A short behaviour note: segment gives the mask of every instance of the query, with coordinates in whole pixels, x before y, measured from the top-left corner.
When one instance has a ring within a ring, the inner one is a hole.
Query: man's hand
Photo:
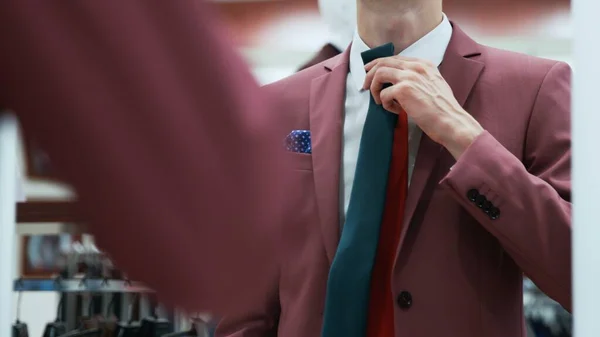
[[[383,104],[384,109],[397,114],[406,112],[424,132],[434,141],[442,145],[457,159],[469,146],[483,130],[480,124],[468,113],[462,108],[455,98],[451,89],[438,70],[434,65],[426,61],[398,56],[393,56],[372,61],[365,66],[367,74],[363,89],[370,89],[377,104]],[[392,85],[383,89],[384,84]]]

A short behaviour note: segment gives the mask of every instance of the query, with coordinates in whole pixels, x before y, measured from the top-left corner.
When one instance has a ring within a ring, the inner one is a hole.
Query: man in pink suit
[[[570,69],[567,64],[487,47],[476,43],[442,13],[442,0],[358,0],[358,30],[351,45],[344,53],[268,86],[266,90],[282,100],[278,114],[284,117],[283,125],[289,130],[306,130],[311,136],[311,153],[289,152],[288,161],[296,169],[288,198],[297,208],[297,213],[282,223],[284,247],[279,273],[271,281],[271,287],[250,313],[226,316],[218,329],[218,336],[243,337],[275,336],[286,337],[319,336],[322,328],[329,269],[334,259],[349,199],[361,132],[371,91],[376,102],[395,114],[409,114],[409,186],[401,232],[390,284],[394,302],[393,317],[396,337],[422,337],[441,336],[480,337],[524,336],[522,293],[523,273],[531,278],[544,292],[570,310],[571,305],[570,100]],[[400,55],[377,60],[364,67],[360,56],[361,52],[392,41]]]
[[[144,281],[157,290],[164,301],[192,310],[212,310],[218,313],[244,309],[275,269],[272,224],[279,222],[281,212],[285,209],[279,155],[281,140],[271,107],[251,75],[249,70],[223,33],[210,5],[202,1],[22,1],[0,2],[0,108],[12,110],[19,118],[25,132],[35,137],[49,154],[63,177],[74,186],[92,233],[96,235],[100,244],[132,278]]]

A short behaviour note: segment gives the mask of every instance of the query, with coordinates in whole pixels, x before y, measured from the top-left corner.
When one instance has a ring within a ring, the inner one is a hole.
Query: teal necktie
[[[369,301],[371,273],[374,265],[385,203],[386,190],[394,136],[394,130],[398,116],[389,112],[375,102],[371,95],[369,107],[361,138],[355,175],[346,219],[338,247],[329,274],[326,297],[322,335],[324,337],[366,337],[367,313]],[[394,51],[394,45],[390,43],[362,53],[362,59],[365,64],[377,58],[392,56]]]

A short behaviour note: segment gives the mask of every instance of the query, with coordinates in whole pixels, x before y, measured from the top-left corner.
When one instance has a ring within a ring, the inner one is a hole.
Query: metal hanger
[[[151,316],[147,317],[142,320],[140,329],[136,337],[161,337],[166,334],[173,332],[173,324],[168,320],[163,318],[159,318],[157,314],[157,307],[156,303],[152,303],[152,309]]]
[[[113,293],[112,297],[107,306],[105,314],[103,318],[100,322],[100,326],[99,326],[102,330],[102,337],[112,337],[116,336],[117,320],[116,316],[114,312],[114,306],[116,298],[118,293]]]
[[[206,326],[206,322],[202,318],[198,316],[190,318],[191,322],[191,328],[186,331],[179,332],[175,332],[161,336],[162,337],[197,337],[204,336],[204,331]],[[199,333],[202,332],[202,334]]]
[[[82,317],[79,323],[79,327],[75,330],[65,334],[59,336],[62,337],[102,337],[102,330],[99,326],[99,320],[102,318],[94,317],[93,309],[95,302],[95,297],[91,294],[90,302],[88,306],[88,316]]]
[[[57,310],[56,320],[47,324],[43,333],[43,337],[58,337],[63,335],[67,333],[67,328],[66,324],[62,318],[62,309],[64,304],[65,296],[67,296],[63,293],[61,293],[61,298],[58,305]]]
[[[115,337],[137,337],[138,331],[140,330],[141,324],[133,321],[133,311],[134,305],[138,302],[140,295],[135,293],[135,296],[130,302],[128,306],[128,316],[126,321],[118,323],[116,328]]]
[[[28,325],[20,321],[21,304],[22,298],[22,291],[20,290],[18,291],[17,306],[16,311],[17,315],[15,323],[13,324],[12,331],[12,337],[29,337],[28,332]],[[20,288],[21,283],[22,283],[20,279],[17,282]]]
[[[94,311],[95,296],[91,298],[88,308],[88,312],[89,318],[84,324],[87,329],[96,328],[101,330],[100,336],[105,337],[112,337],[116,327],[116,319],[114,316],[114,311],[112,311],[113,314],[111,318],[111,309],[113,309],[117,293],[113,293],[112,297],[107,306],[104,314],[96,314]],[[104,280],[102,284],[107,284],[108,280]]]

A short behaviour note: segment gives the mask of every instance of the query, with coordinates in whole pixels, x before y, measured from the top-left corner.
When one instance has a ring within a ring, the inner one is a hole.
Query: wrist
[[[472,122],[468,123],[461,123],[459,127],[453,128],[453,131],[442,145],[451,153],[457,161],[460,157],[484,130],[482,126],[476,121],[471,117]]]

